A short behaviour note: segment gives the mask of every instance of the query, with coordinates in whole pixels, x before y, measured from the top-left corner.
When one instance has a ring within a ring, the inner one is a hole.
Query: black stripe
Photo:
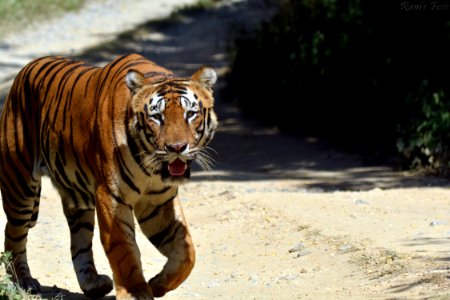
[[[146,194],[148,195],[158,195],[166,193],[168,191],[174,187],[171,186],[166,186],[168,187],[165,187],[161,190],[155,191],[151,191]]]
[[[14,226],[19,227],[23,227],[31,220],[27,219],[24,220],[20,219],[16,219],[10,216],[8,216],[8,223]]]
[[[67,216],[67,219],[69,227],[73,226],[75,222],[76,222],[80,219],[81,219],[83,215],[87,212],[92,212],[92,210],[77,210],[75,214]]]
[[[172,223],[170,223],[164,230],[158,233],[153,235],[154,236],[149,237],[150,242],[156,247],[159,248],[165,238],[170,235],[170,234],[172,227]]]
[[[61,160],[62,165],[65,166],[67,165],[67,162],[65,157],[64,142],[64,137],[62,131],[59,136],[58,154]]]
[[[23,177],[21,172],[17,168],[16,169],[14,164],[10,164],[9,166],[14,174],[13,176],[17,181],[18,186],[20,187],[23,193],[24,194],[21,193],[19,194],[27,198],[34,198],[36,195],[35,191],[31,190],[31,189],[28,184],[24,177]]]
[[[141,155],[139,154],[139,150],[137,145],[133,137],[132,137],[128,126],[125,126],[127,142],[128,146],[132,156],[136,163],[141,169],[144,173],[145,175],[150,176],[150,174],[143,168],[142,164]]]
[[[139,188],[135,185],[133,181],[127,174],[131,173],[127,167],[119,150],[115,148],[114,153],[118,162],[120,175],[121,177],[128,186],[134,191],[139,194],[140,194],[140,192]]]
[[[32,215],[34,211],[35,210],[29,209],[29,205],[23,206],[26,209],[21,210],[21,209],[14,206],[10,203],[11,201],[5,197],[5,201],[3,202],[4,208],[8,210],[9,214],[11,215],[12,212],[20,216],[23,216],[28,217]]]
[[[91,79],[98,73],[96,72],[102,69],[97,69],[94,73],[90,75],[85,85],[84,95],[83,99],[86,99],[87,97],[87,96],[89,89],[88,90],[90,83]]]
[[[186,88],[178,88],[174,89],[170,92],[175,93],[176,93],[180,95],[186,95],[187,93],[187,92]]]
[[[26,237],[27,239],[28,233],[26,233],[17,237],[13,237],[11,236],[7,233],[5,233],[5,237],[8,238],[6,239],[14,242],[19,242],[25,239]]]
[[[171,243],[175,238],[180,229],[182,228],[181,223],[173,221],[172,221],[167,228],[149,238],[150,241],[155,247],[160,248],[167,244]]]
[[[26,253],[26,249],[23,250],[19,252],[16,252],[12,251],[15,257],[16,256],[22,255]],[[24,262],[21,262],[22,265]]]
[[[8,165],[10,170],[14,175],[13,177],[10,172],[11,179],[16,180],[17,187],[21,187],[21,190],[17,189],[15,185],[14,188],[18,193],[18,199],[23,198],[30,198],[35,197],[35,192],[32,190],[30,188],[27,181],[23,177],[23,172],[19,169],[17,164],[12,162],[17,162],[12,157],[10,152],[8,150],[3,158],[7,161],[3,161],[3,165]],[[3,139],[4,145],[3,144],[4,149],[9,149],[10,145],[8,143],[8,139]],[[8,131],[7,126],[4,126],[4,131]],[[11,188],[11,184],[7,186]],[[24,171],[29,172],[29,169]]]
[[[52,60],[47,63],[43,65],[43,67],[38,70],[38,74],[36,76],[35,80],[38,78],[40,78],[40,80],[36,88],[36,91],[41,91],[42,87],[43,86],[45,81],[53,70],[53,69],[59,65],[64,61],[62,60],[54,59],[56,60]],[[50,66],[42,76],[39,76],[41,72],[43,72],[45,68],[44,67],[46,67],[52,63],[54,63],[54,64]],[[47,94],[43,94],[44,96],[43,100],[46,100],[47,98]]]
[[[206,128],[209,128],[210,127],[211,119],[210,113],[210,109],[206,109],[205,117],[206,119]]]
[[[59,116],[61,115],[60,107],[62,103],[63,102],[67,102],[68,100],[68,96],[67,94],[64,98],[64,93],[68,92],[67,91],[66,86],[70,81],[72,75],[74,71],[83,66],[84,66],[84,64],[77,62],[78,64],[64,71],[62,75],[59,79],[59,82],[57,91],[55,97],[56,95],[56,107],[54,111],[53,118],[53,123],[52,127],[54,128]],[[63,124],[65,121],[63,118],[62,120]]]
[[[134,235],[135,231],[134,224],[134,219],[131,224],[128,223],[124,220],[117,219],[117,222],[121,222],[119,223],[121,224],[128,228],[130,232],[131,231]]]
[[[78,200],[81,198],[86,206],[90,206],[92,204],[91,201],[93,199],[93,195],[88,191],[85,189],[79,187],[68,178],[66,173],[65,172],[65,168],[62,161],[59,157],[58,154],[55,158],[55,165],[56,169],[54,173],[56,177],[58,172],[59,174],[59,179],[57,179],[58,184],[62,185],[67,190],[73,191],[71,192],[72,200]],[[81,196],[80,197],[76,197],[76,193],[77,193]]]
[[[84,74],[85,74],[89,71],[90,71],[97,68],[96,67],[85,65],[83,65],[84,69],[79,72],[76,77],[72,83],[72,84],[67,95],[67,97],[68,101],[66,101],[63,109],[63,119],[64,121],[62,130],[64,131],[65,130],[66,122],[66,115],[72,106],[72,102],[74,93],[76,88],[78,88],[78,82]]]
[[[173,74],[169,72],[170,73],[162,72],[153,71],[145,73],[144,72],[144,77],[147,78],[159,76],[165,76],[165,78],[168,78],[171,74],[173,77]]]
[[[63,59],[57,61],[57,63],[48,70],[42,80],[42,84],[44,84],[44,82],[47,77],[54,68],[59,67],[50,78],[47,84],[46,83],[46,87],[45,92],[43,89],[43,94],[45,98],[45,99],[49,99],[46,97],[49,93],[49,91],[55,79],[57,78],[59,79],[60,72],[66,67],[78,63],[77,61]]]
[[[157,216],[159,213],[162,207],[163,207],[174,199],[177,196],[173,196],[160,205],[156,206],[152,212],[147,216],[138,220],[139,224],[142,224],[151,219]]]
[[[58,64],[58,66],[63,65],[59,68],[58,68],[52,76],[47,84],[45,92],[43,93],[45,96],[45,100],[48,100],[49,90],[51,88],[52,84],[55,79],[59,79],[60,72],[67,66],[71,65],[72,64],[78,63],[79,62],[70,61],[66,61],[63,63]],[[50,104],[55,101],[60,102],[60,99],[57,98],[57,95],[59,92],[55,93],[53,93],[49,103],[46,112],[42,114],[42,125],[48,126],[49,120],[50,112],[54,105]],[[54,118],[57,112],[57,110],[56,109],[53,116]],[[61,87],[60,85],[57,91],[59,91]],[[43,131],[42,129],[44,126],[41,127],[41,132]]]
[[[38,216],[39,210],[36,210],[32,215],[30,221],[32,222],[36,222],[38,218]]]
[[[18,190],[19,185],[15,183],[11,183],[10,179],[13,179],[9,177],[3,177],[0,181],[1,185],[3,189],[3,205],[5,205],[5,203],[11,204],[13,206],[20,208],[28,208],[28,205],[24,204],[20,199],[24,198],[23,197],[22,192]],[[7,182],[3,181],[7,179]],[[16,195],[11,195],[14,194]]]
[[[199,145],[202,140],[205,133],[207,126],[206,128],[207,115],[208,111],[205,107],[203,110],[203,113],[204,117],[203,124],[204,124],[203,129],[200,136],[199,135],[198,142],[197,142]]]
[[[151,138],[154,137],[154,133],[150,127],[146,125],[146,118],[144,113],[142,112],[141,111],[138,115],[139,121],[143,124],[141,130],[143,130],[144,135],[147,141],[150,143]],[[163,120],[160,120],[161,126],[164,124]]]
[[[122,205],[124,205],[131,209],[132,209],[132,206],[126,203],[120,196],[116,195],[110,190],[109,186],[107,186],[108,192],[109,195],[118,203]]]
[[[90,251],[91,251],[92,247],[92,243],[90,243],[87,247],[79,249],[75,254],[75,255],[72,256],[72,260],[74,260],[81,254],[86,253]]]
[[[78,202],[75,201],[79,199],[77,196],[74,189],[70,186],[66,184],[62,181],[60,176],[59,175],[57,171],[53,172],[53,176],[55,177],[55,180],[59,186],[63,187],[64,191],[68,194],[69,194],[69,200],[73,201],[76,207],[78,207],[80,206]],[[84,202],[88,204],[86,200]],[[83,197],[82,200],[84,200]]]
[[[15,141],[14,140],[15,146],[15,151],[14,153],[17,157],[19,162],[21,163],[22,167],[28,171],[32,169],[32,165],[31,167],[32,162],[31,161],[26,159],[23,152],[21,150],[19,145],[19,141],[18,139],[20,134],[23,134],[23,143],[26,145],[29,141],[24,138],[26,138],[25,133],[27,131],[26,124],[23,123],[27,120],[22,117],[18,118],[17,116],[14,120],[16,130],[15,131],[14,137]],[[21,127],[18,124],[19,120],[22,124],[22,132],[19,132],[17,129]],[[28,162],[28,165],[25,164]]]
[[[74,144],[75,146],[74,138],[74,134],[73,136],[74,131],[73,126],[73,119],[71,115],[69,126],[70,124],[70,128],[69,130],[70,134],[69,138],[71,147],[72,149],[72,153],[76,156],[75,153],[78,153],[75,151]],[[89,185],[89,179],[80,162],[81,160],[76,157],[75,156],[74,159],[76,163],[77,168],[85,182]],[[90,167],[91,169],[91,173],[93,173],[92,168],[93,167],[89,165],[91,164],[87,164],[89,169]],[[86,189],[87,191],[87,186]]]
[[[100,86],[97,86],[95,97],[97,100],[102,95],[103,91],[104,88],[107,82],[111,82],[110,73],[113,71],[115,71],[114,67],[120,62],[126,59],[129,56],[120,56],[114,61],[110,64],[104,67],[101,72],[99,76],[100,76],[98,82],[101,82]],[[105,80],[108,79],[110,80]]]
[[[76,170],[75,174],[78,184],[82,187],[80,188],[86,191],[88,190],[88,188],[82,177],[81,177],[79,172],[77,171]]]
[[[86,222],[79,222],[81,223],[77,223],[75,226],[71,227],[70,226],[70,230],[71,234],[75,234],[83,228],[83,229],[87,229],[89,231],[93,232],[94,230],[94,225],[92,223]]]
[[[89,170],[91,174],[94,174],[95,172],[94,168],[96,167],[95,162],[94,164],[90,164],[89,161],[86,165]],[[88,148],[85,148],[83,153],[84,157],[88,157],[92,156],[92,154]],[[84,169],[82,168],[78,169],[81,171]],[[88,180],[87,180],[88,182],[90,181]],[[86,177],[87,179],[87,176]]]
[[[71,181],[70,180],[65,172],[65,167],[61,158],[60,155],[57,154],[55,157],[55,164],[56,170],[55,171],[59,172],[59,174],[62,178],[65,185],[69,186],[71,185]],[[61,183],[60,181],[57,182]]]

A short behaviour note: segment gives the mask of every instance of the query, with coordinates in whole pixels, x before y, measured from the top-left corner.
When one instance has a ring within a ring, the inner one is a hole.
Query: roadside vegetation
[[[12,266],[12,256],[10,252],[5,252],[0,254],[0,300],[35,300],[42,299],[36,295],[32,295],[23,290],[14,282],[11,274]]]
[[[85,0],[38,0],[40,1],[32,0],[0,0],[0,34],[5,34],[10,31],[19,31],[30,26],[39,26],[39,22],[49,18],[57,16],[65,12],[77,10],[87,1]]]
[[[450,63],[450,24],[447,10],[429,7],[404,8],[396,1],[328,0],[279,0],[279,10],[270,22],[263,23],[256,32],[239,32],[231,49],[232,66],[229,78],[232,95],[245,114],[288,132],[300,135],[321,137],[347,150],[358,151],[383,159],[397,157],[404,168],[423,168],[446,175],[449,171],[450,149],[450,74],[448,70]]]

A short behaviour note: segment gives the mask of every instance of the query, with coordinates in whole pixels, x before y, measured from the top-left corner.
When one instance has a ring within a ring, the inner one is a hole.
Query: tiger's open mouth
[[[178,158],[177,159],[170,163],[169,163],[167,167],[170,175],[173,176],[183,176],[188,166],[187,167],[187,163],[184,162]]]
[[[190,167],[191,161],[184,162],[184,161],[178,158],[175,159],[175,160],[169,163],[167,161],[163,163],[161,173],[162,179],[171,179],[178,180],[189,179],[190,177]]]

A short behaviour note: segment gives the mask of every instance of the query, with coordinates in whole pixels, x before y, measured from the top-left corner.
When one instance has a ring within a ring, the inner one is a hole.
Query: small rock
[[[352,244],[345,244],[338,248],[338,251],[341,252],[345,253],[350,252],[356,249],[355,248]]]
[[[279,280],[292,281],[298,278],[298,275],[294,274],[286,274],[288,275],[281,276],[279,279]]]
[[[358,205],[370,205],[370,203],[364,200],[360,199],[359,199],[355,201],[355,204]]]
[[[432,226],[445,225],[448,223],[444,221],[433,221],[431,222],[430,222],[429,226]]]
[[[311,254],[311,251],[309,250],[304,250],[299,252],[298,252],[296,256],[294,257],[297,258]]]
[[[289,253],[298,252],[304,250],[306,248],[304,244],[301,242],[297,244],[293,247],[294,248],[289,249]]]
[[[213,280],[211,281],[207,284],[207,288],[212,288],[218,286],[220,286],[220,282],[217,280]]]
[[[258,284],[258,276],[256,275],[251,275],[248,279],[251,284]]]
[[[231,192],[229,191],[224,191],[220,193],[217,196],[226,198],[226,200],[231,200],[237,197]]]

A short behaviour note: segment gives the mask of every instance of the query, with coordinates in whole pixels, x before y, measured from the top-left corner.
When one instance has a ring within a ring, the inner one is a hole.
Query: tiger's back
[[[96,164],[92,154],[95,150],[95,135],[94,131],[96,114],[108,99],[115,101],[123,99],[125,101],[126,97],[108,97],[111,88],[123,93],[127,90],[123,78],[130,67],[140,69],[143,73],[152,74],[156,77],[172,73],[138,55],[129,55],[118,59],[103,68],[95,67],[82,62],[62,57],[47,57],[35,60],[22,70],[15,81],[5,104],[3,112],[1,138],[8,141],[1,144],[8,148],[1,152],[2,161],[12,159],[18,167],[29,172],[35,180],[44,175],[49,175],[56,186],[81,195],[83,199],[93,199],[94,173],[93,168]],[[93,200],[83,203],[77,203],[76,206],[93,208]],[[17,148],[17,159],[10,155],[10,147]],[[124,103],[115,103],[120,107],[126,107]],[[114,120],[111,120],[111,128]],[[18,126],[19,121],[22,125]]]
[[[102,241],[115,276],[117,297],[132,294],[143,299],[150,298],[152,294],[161,295],[179,285],[190,272],[193,265],[193,251],[189,233],[177,199],[178,189],[176,185],[166,183],[161,174],[164,170],[143,170],[141,156],[143,152],[153,157],[154,153],[166,151],[169,162],[161,162],[159,168],[169,168],[173,174],[168,174],[178,181],[179,171],[189,166],[184,162],[190,155],[174,149],[179,143],[163,143],[161,151],[155,143],[155,136],[169,134],[168,140],[188,140],[178,131],[184,123],[175,119],[177,131],[169,127],[169,111],[175,112],[184,106],[202,107],[203,115],[197,109],[195,118],[184,131],[191,136],[192,147],[208,143],[217,124],[211,124],[212,107],[204,108],[204,103],[211,103],[210,87],[203,78],[202,69],[189,80],[175,78],[171,72],[138,55],[121,56],[101,69],[81,62],[61,57],[46,57],[33,61],[19,73],[6,100],[0,124],[0,184],[4,208],[8,221],[5,231],[5,250],[12,252],[15,258],[14,265],[21,286],[39,291],[40,285],[31,276],[26,257],[26,242],[29,228],[35,226],[38,215],[42,175],[48,175],[60,193],[70,229],[72,259],[80,286],[88,297],[101,297],[112,289],[112,283],[108,276],[97,274],[92,256],[92,241],[95,213],[97,209]],[[147,285],[140,269],[139,254],[134,241],[134,224],[132,210],[135,214],[143,231],[161,252],[169,258],[166,268]],[[148,90],[165,101],[164,118],[168,123],[158,122],[147,111],[152,102],[143,105],[139,95]],[[160,236],[157,244],[154,235],[183,235],[185,241],[161,245],[165,238]],[[180,257],[170,258],[173,249],[181,247],[185,249]],[[116,228],[113,221],[119,212],[124,218]],[[163,213],[169,218],[160,224],[154,222]],[[196,97],[186,100],[182,100],[187,91]],[[117,243],[132,243],[129,247],[117,248]],[[202,140],[203,130],[208,131],[208,141]],[[162,132],[156,134],[155,123]],[[125,268],[122,263],[124,259],[129,260]],[[160,85],[166,90],[163,94]]]

